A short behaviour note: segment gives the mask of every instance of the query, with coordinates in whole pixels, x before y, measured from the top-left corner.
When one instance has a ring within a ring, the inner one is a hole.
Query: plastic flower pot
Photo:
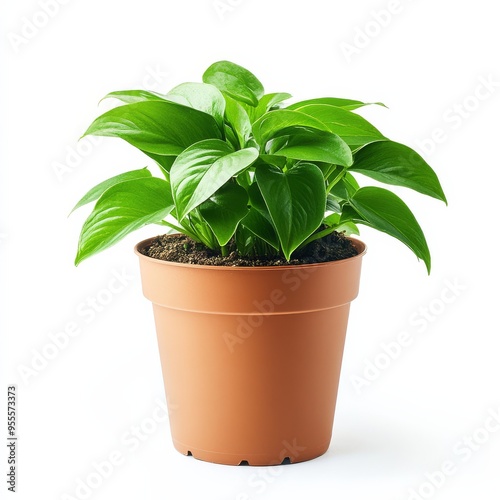
[[[309,460],[324,454],[330,445],[350,302],[358,295],[362,257],[366,250],[363,242],[353,239],[359,255],[347,259],[319,264],[271,267],[221,267],[173,263],[147,257],[139,251],[152,243],[150,238],[138,244],[134,249],[139,258],[144,295],[152,302],[167,401],[172,404],[170,423],[174,446],[180,452],[207,461],[222,464],[268,465]]]

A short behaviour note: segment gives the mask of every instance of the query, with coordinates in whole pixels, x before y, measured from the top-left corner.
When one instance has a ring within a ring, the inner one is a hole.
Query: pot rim
[[[134,252],[139,258],[154,262],[163,265],[187,268],[197,268],[211,270],[218,269],[216,270],[233,272],[238,271],[252,271],[254,272],[259,270],[266,271],[274,270],[276,272],[292,269],[310,268],[313,267],[317,268],[330,266],[341,265],[354,259],[360,259],[367,253],[367,245],[359,239],[351,237],[347,238],[352,241],[359,253],[357,255],[343,259],[319,263],[275,266],[222,266],[186,263],[182,263],[153,258],[141,253],[139,250],[145,247],[159,236],[154,236],[141,241],[134,246]],[[175,235],[180,233],[171,233]]]

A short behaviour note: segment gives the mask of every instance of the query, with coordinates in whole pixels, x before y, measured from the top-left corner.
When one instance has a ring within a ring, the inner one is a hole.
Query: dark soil
[[[150,246],[142,250],[143,254],[153,258],[180,263],[221,266],[241,266],[245,267],[266,266],[298,265],[325,262],[344,259],[357,255],[358,253],[351,241],[341,233],[334,232],[324,238],[314,241],[299,251],[294,252],[292,261],[288,262],[282,257],[254,257],[242,256],[234,249],[228,256],[223,257],[215,251],[209,249],[186,236],[178,234],[172,235],[161,235],[155,238]]]

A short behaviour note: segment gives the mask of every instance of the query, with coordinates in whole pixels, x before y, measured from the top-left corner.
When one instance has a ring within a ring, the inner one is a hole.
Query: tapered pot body
[[[264,267],[220,267],[172,263],[147,257],[139,251],[151,244],[152,240],[145,240],[137,245],[144,294],[153,304],[160,356],[167,400],[170,408],[170,425],[174,445],[177,450],[203,460],[224,464],[268,465],[309,460],[323,454],[330,444],[350,303],[358,294],[362,256],[366,246],[358,240],[353,241],[359,253],[355,257],[327,263],[296,266]]]

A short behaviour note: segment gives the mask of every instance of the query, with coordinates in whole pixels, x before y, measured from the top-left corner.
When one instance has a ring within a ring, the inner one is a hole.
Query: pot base
[[[249,455],[244,453],[236,454],[198,449],[173,440],[174,448],[182,454],[188,456],[192,456],[199,460],[224,465],[234,465],[265,466],[280,465],[303,462],[314,459],[324,454],[329,448],[330,441],[317,448],[308,448],[303,450],[294,443],[284,443],[283,449],[274,454]]]

